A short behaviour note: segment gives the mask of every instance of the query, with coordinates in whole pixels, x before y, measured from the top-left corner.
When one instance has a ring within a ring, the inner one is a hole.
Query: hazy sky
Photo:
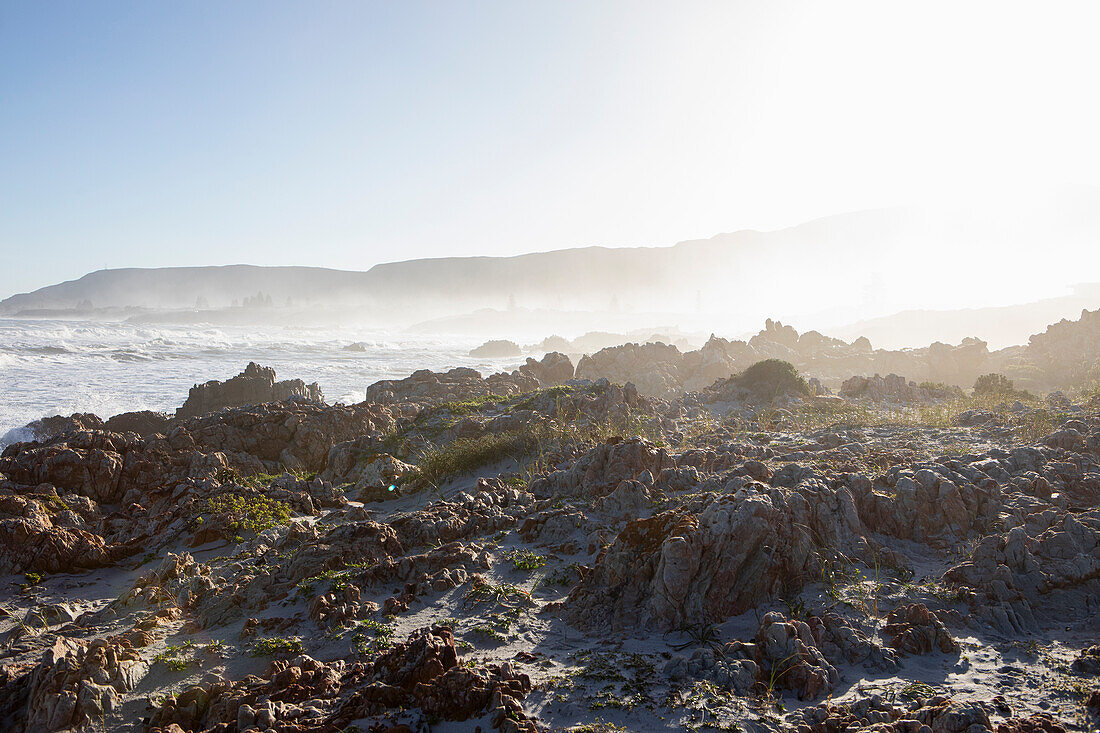
[[[506,254],[581,245],[664,244],[746,227],[773,228],[836,212],[919,201],[935,196],[983,194],[1014,183],[1100,183],[1100,102],[1095,91],[1100,58],[1097,3],[927,2],[499,2],[0,2],[0,296],[75,277],[100,267],[224,264],[305,264],[362,269],[383,261],[453,254]]]

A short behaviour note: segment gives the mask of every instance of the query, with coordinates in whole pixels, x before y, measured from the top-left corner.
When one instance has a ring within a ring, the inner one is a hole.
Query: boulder
[[[299,379],[276,382],[276,374],[273,368],[263,367],[252,361],[241,374],[224,382],[210,381],[192,388],[186,401],[176,412],[176,418],[181,419],[198,416],[225,408],[259,404],[275,401],[284,401],[293,398],[302,399],[320,403],[324,402],[323,394],[316,383],[307,385]]]
[[[469,356],[477,358],[503,358],[519,356],[522,352],[518,344],[507,340],[490,340],[470,351]]]
[[[558,352],[548,352],[539,362],[528,356],[525,364],[518,370],[537,379],[541,387],[548,387],[560,385],[574,378],[575,371],[573,365],[568,356]]]

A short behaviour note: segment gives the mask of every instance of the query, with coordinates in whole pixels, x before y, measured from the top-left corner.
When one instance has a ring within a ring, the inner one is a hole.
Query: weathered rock
[[[147,437],[159,433],[165,433],[171,424],[171,419],[166,413],[147,411],[142,411],[122,413],[112,417],[104,423],[103,428],[108,431],[118,433],[133,432],[143,437]]]
[[[96,640],[84,645],[60,639],[45,655],[42,661],[30,674],[24,729],[28,731],[56,731],[87,725],[116,710],[120,704],[120,694],[132,690],[148,671],[148,665],[134,649],[104,640]]]
[[[961,391],[929,386],[920,386],[916,383],[895,374],[889,374],[885,377],[876,374],[872,377],[854,376],[842,383],[839,396],[849,399],[862,399],[877,402],[908,403],[929,403],[961,396]]]
[[[537,390],[540,382],[534,377],[517,371],[510,374],[500,373],[483,379],[477,370],[459,367],[444,373],[438,373],[420,369],[404,380],[383,380],[366,387],[366,401],[382,404],[394,404],[407,403],[421,408],[490,395],[515,395]]]
[[[792,716],[791,729],[800,733],[833,733],[840,731],[891,733],[974,733],[991,730],[990,712],[985,704],[974,702],[956,702],[948,698],[939,696],[917,701],[906,707],[901,707],[886,701],[879,694],[855,701],[841,704],[827,704],[805,709]]]
[[[883,629],[884,636],[888,637],[888,646],[912,654],[925,654],[937,650],[946,654],[957,653],[960,647],[941,620],[922,603],[913,603],[898,608],[891,612]]]
[[[480,346],[473,349],[469,352],[470,357],[483,358],[503,358],[517,356],[521,355],[521,349],[516,343],[506,340],[490,340]]]
[[[773,612],[765,615],[754,639],[756,660],[760,667],[758,679],[770,689],[792,690],[802,701],[815,699],[831,691],[839,681],[839,673],[825,658],[818,648],[810,626],[805,621],[785,619],[781,613]]]
[[[531,376],[538,380],[541,387],[550,387],[562,384],[573,379],[575,371],[574,366],[567,355],[557,352],[550,352],[545,354],[541,360],[537,361],[529,357],[524,365],[519,368],[520,372]]]
[[[300,379],[277,382],[274,369],[263,367],[253,362],[239,375],[223,382],[213,380],[192,388],[186,401],[176,412],[176,418],[181,419],[199,416],[225,408],[259,404],[267,402],[288,400],[294,398],[323,403],[324,399],[319,386],[315,383],[307,385]]]
[[[811,575],[817,552],[811,533],[821,526],[821,537],[844,537],[847,542],[857,542],[859,527],[849,495],[846,511],[815,513],[800,493],[755,484],[732,495],[706,495],[679,508],[628,523],[612,543],[601,551],[592,569],[570,595],[566,615],[573,623],[586,628],[652,623],[667,629],[691,621],[716,621],[744,612],[778,593],[799,588]],[[835,526],[825,530],[823,520]]]

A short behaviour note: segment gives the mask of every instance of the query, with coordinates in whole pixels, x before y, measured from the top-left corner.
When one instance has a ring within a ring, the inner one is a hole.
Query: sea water
[[[519,365],[521,359],[490,360],[470,357],[467,352],[481,341],[458,337],[379,332],[352,328],[252,327],[149,325],[114,322],[0,319],[0,445],[31,437],[19,428],[44,416],[90,411],[105,419],[118,413],[137,410],[173,411],[184,402],[192,385],[214,379],[225,380],[241,372],[250,360],[275,369],[279,380],[301,378],[307,383],[318,382],[328,402],[362,402],[368,385],[382,379],[404,378],[417,369],[443,370],[466,365],[486,374]]]

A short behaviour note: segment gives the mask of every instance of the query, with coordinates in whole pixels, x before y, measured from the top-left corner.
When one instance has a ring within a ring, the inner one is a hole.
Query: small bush
[[[215,515],[227,515],[230,529],[234,531],[249,530],[257,534],[267,529],[287,523],[291,515],[290,506],[284,502],[267,498],[261,495],[248,495],[233,493],[227,493],[207,499],[207,511]]]
[[[1015,389],[1013,381],[1002,374],[996,373],[990,373],[978,377],[974,385],[974,393],[976,397],[996,397],[1004,399],[1032,399],[1033,397],[1028,391]]]
[[[1004,375],[997,373],[990,373],[978,377],[974,385],[974,391],[976,395],[999,394],[1012,393],[1014,390],[1013,382]]]
[[[783,360],[771,358],[755,363],[733,378],[733,382],[739,386],[748,390],[758,397],[771,399],[783,395],[807,395],[811,392],[805,380],[791,363]]]

